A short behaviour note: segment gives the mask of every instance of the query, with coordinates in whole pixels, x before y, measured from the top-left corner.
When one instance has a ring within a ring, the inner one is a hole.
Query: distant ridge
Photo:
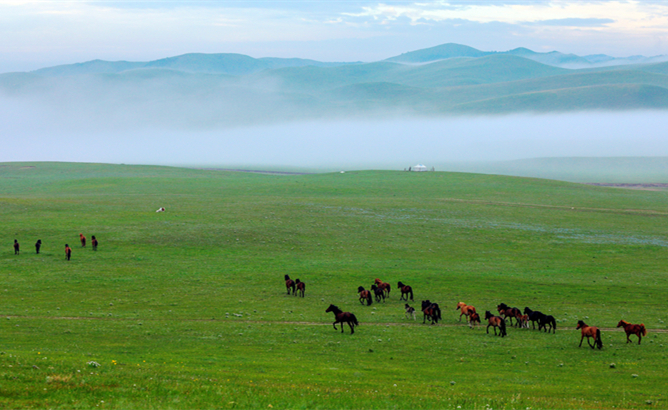
[[[353,63],[331,63],[305,59],[293,58],[261,58],[257,59],[246,55],[230,53],[216,54],[191,53],[145,62],[137,62],[119,61],[113,62],[101,60],[95,60],[87,62],[45,68],[33,71],[33,73],[45,76],[61,76],[87,74],[114,73],[143,68],[161,68],[196,73],[243,75],[265,70],[286,67],[295,67],[308,66],[329,67]]]
[[[398,56],[386,59],[385,61],[407,63],[420,63],[431,62],[444,59],[463,57],[472,57],[474,58],[486,56],[494,53],[490,52],[484,52],[468,46],[452,43],[445,44],[425,49],[404,53]]]

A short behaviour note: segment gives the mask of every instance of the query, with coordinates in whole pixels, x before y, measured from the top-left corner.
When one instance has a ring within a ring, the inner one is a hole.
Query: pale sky
[[[616,56],[668,54],[668,1],[546,1],[538,0],[484,1],[313,1],[303,0],[279,1],[45,1],[0,0],[0,72],[31,70],[52,65],[87,61],[91,59],[145,61],[192,52],[217,53],[235,52],[257,57],[296,57],[330,61],[377,61],[405,52],[451,42],[465,44],[486,51],[503,51],[518,47],[526,47],[538,51],[558,51],[581,55],[602,53]]]

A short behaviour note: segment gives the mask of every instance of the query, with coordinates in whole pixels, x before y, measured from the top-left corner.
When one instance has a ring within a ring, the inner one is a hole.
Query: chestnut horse
[[[461,310],[459,320],[461,323],[461,319],[462,315],[466,316],[468,323],[470,320],[470,315],[474,313],[476,313],[476,311],[475,307],[466,305],[464,302],[459,302],[456,307],[456,310]]]
[[[582,320],[579,320],[577,324],[576,330],[581,328],[581,340],[579,346],[580,348],[585,335],[587,338],[588,343],[593,350],[597,346],[601,350],[603,346],[600,329],[596,327],[589,326],[585,324]],[[590,341],[590,337],[594,337],[594,345],[592,345]]]
[[[644,324],[632,324],[621,319],[617,326],[618,327],[623,327],[625,331],[627,338],[627,343],[631,342],[629,338],[631,334],[635,334],[639,338],[638,343],[640,345],[642,337],[647,335],[647,331]]]
[[[376,302],[380,302],[382,298],[383,303],[385,300],[385,294],[383,290],[379,288],[378,288],[375,284],[371,286],[371,290],[373,291],[375,296]]]
[[[423,324],[425,323],[427,318],[431,321],[431,325],[437,323],[440,318],[441,320],[441,311],[439,305],[436,303],[432,303],[428,300],[424,300],[421,305],[424,316],[423,319]]]
[[[86,238],[81,232],[80,234],[80,238],[81,246],[84,247],[86,246]]]
[[[374,282],[378,287],[379,288],[385,292],[387,298],[388,297],[389,297],[391,289],[391,287],[389,283],[382,282],[379,278],[375,278]]]
[[[286,274],[284,277],[285,279],[285,283],[287,291],[288,296],[289,295],[291,290],[292,290],[293,295],[295,292],[296,282],[291,279],[290,279],[289,275]]]
[[[299,293],[299,297],[300,296],[303,298],[305,294],[305,283],[300,281],[300,279],[296,279],[295,282],[296,288]]]
[[[489,327],[492,326],[494,330],[495,335],[497,335],[496,330],[497,326],[500,330],[500,336],[503,337],[507,335],[506,328],[506,324],[504,318],[497,316],[492,315],[490,311],[486,311],[485,319],[488,320],[487,331],[487,335],[489,332]]]
[[[400,300],[404,300],[408,301],[408,297],[410,293],[410,300],[413,301],[413,294],[412,287],[408,285],[404,285],[400,280],[398,283],[398,287],[401,291],[401,296]]]
[[[366,300],[368,306],[372,304],[372,296],[370,291],[369,290],[365,290],[364,287],[360,286],[358,288],[359,300],[362,305],[364,305],[364,301]]]
[[[358,326],[359,324],[354,314],[348,312],[344,312],[340,310],[337,306],[331,304],[326,310],[326,312],[333,312],[335,316],[335,321],[333,324],[335,330],[337,330],[336,325],[337,323],[341,323],[341,334],[344,331],[343,326],[343,322],[348,323],[351,330],[351,334],[355,333],[354,332],[354,326]]]

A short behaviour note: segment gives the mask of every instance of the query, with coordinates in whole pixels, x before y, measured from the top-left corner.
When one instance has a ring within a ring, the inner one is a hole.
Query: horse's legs
[[[349,325],[351,330],[351,334],[354,334],[354,324],[353,326],[352,322],[348,322]]]
[[[333,325],[334,329],[337,330],[338,330],[336,327],[336,323],[338,322],[334,322]]]
[[[626,334],[627,338],[627,344],[631,342],[630,339],[630,334],[628,333]]]
[[[640,346],[642,337],[641,333],[636,334],[638,335],[639,339],[638,343]]]
[[[584,337],[584,335],[581,336],[581,341],[579,345],[579,347],[581,347]]]
[[[590,343],[590,339],[588,335],[587,338],[588,343],[593,350],[595,347],[596,339],[595,337],[595,341],[593,345]]]

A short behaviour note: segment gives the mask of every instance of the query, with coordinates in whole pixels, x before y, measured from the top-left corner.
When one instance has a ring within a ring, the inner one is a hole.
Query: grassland
[[[498,409],[581,408],[665,408],[668,282],[666,271],[668,193],[614,189],[535,179],[456,173],[361,172],[283,176],[135,166],[45,163],[0,163],[0,269],[1,287],[0,408],[429,408]],[[554,314],[559,321],[556,335],[512,328],[504,339],[459,324],[455,304],[461,300],[490,311],[500,302]],[[363,308],[357,300],[357,286],[369,287],[376,276],[395,285],[399,279],[415,288],[416,305],[425,298],[440,303],[444,321],[435,327],[406,320],[395,288],[389,301]],[[356,314],[362,324],[353,336],[332,330],[332,317],[323,311],[331,302]],[[603,328],[603,351],[577,347],[580,335],[573,329],[578,318]],[[624,334],[611,330],[621,318],[652,329],[642,345],[626,344]],[[307,283],[305,299],[286,295],[282,278],[286,273]],[[78,234],[96,235],[101,243],[98,252],[78,247]],[[63,244],[75,245],[72,261],[64,261]],[[11,245],[15,237],[22,244],[22,255],[14,256]],[[32,247],[37,238],[43,241],[42,253],[36,256]],[[154,213],[162,205],[168,212]]]

